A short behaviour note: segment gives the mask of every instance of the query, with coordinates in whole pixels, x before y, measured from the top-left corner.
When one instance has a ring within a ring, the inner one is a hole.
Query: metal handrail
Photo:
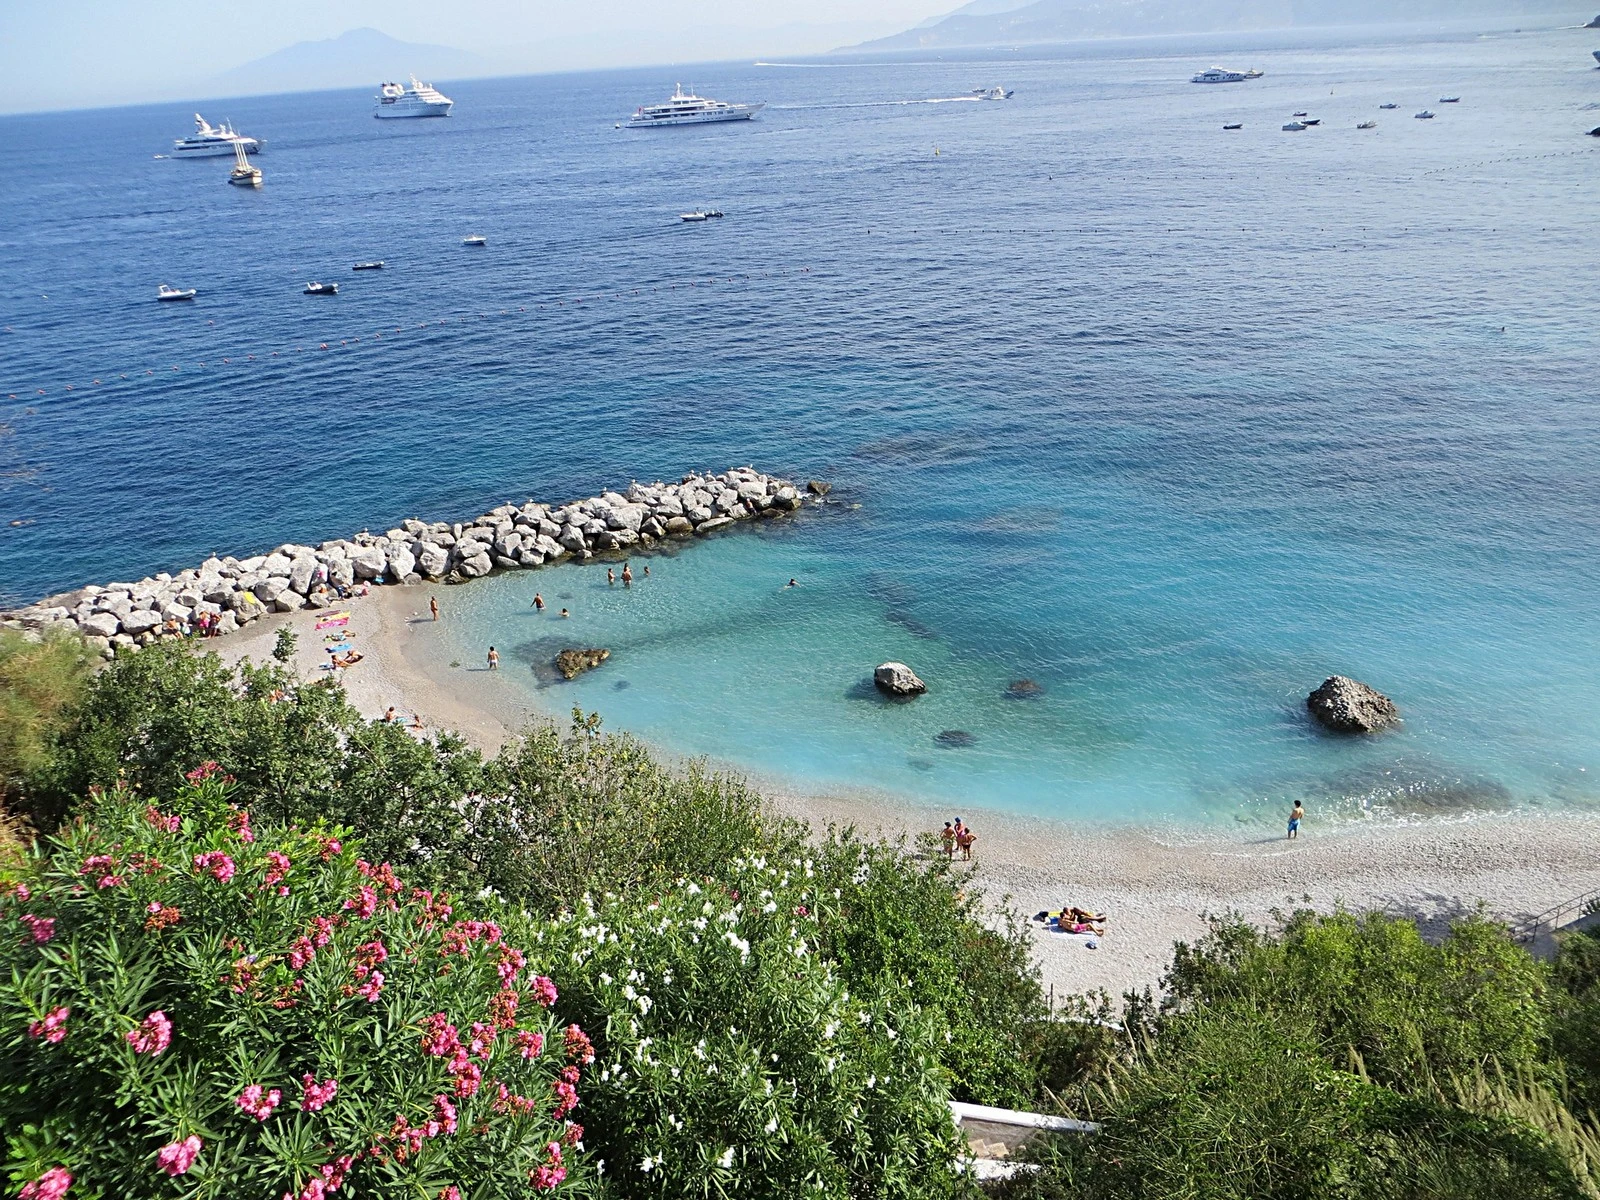
[[[1591,903],[1600,899],[1600,888],[1590,890],[1510,927],[1512,939],[1523,943],[1533,941],[1544,927],[1559,928],[1565,915],[1575,912],[1580,913]]]

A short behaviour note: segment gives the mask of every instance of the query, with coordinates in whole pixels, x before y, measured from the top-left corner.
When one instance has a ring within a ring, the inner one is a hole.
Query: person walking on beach
[[[498,670],[499,660],[499,656],[495,647],[491,646],[488,651],[487,656],[488,669],[492,671]]]
[[[621,575],[622,581],[625,587],[630,587],[634,577],[629,563],[625,562]]]
[[[956,834],[951,822],[946,821],[940,835],[941,842],[948,861],[953,861],[956,839]]]
[[[429,605],[432,620],[437,622],[439,618],[439,607],[436,598],[430,596]]]
[[[545,603],[540,593],[536,592],[531,605],[538,611],[542,612],[545,606]]]
[[[1297,840],[1300,823],[1306,814],[1302,802],[1297,799],[1294,803],[1288,822],[1287,840]]]

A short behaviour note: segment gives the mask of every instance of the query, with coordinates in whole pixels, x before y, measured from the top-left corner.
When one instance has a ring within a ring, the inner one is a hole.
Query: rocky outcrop
[[[935,744],[943,748],[965,748],[976,744],[976,736],[969,731],[957,729],[946,729],[935,735],[934,740]]]
[[[268,613],[327,607],[340,602],[338,589],[355,586],[461,582],[500,571],[527,569],[568,560],[585,561],[602,552],[640,552],[666,541],[716,532],[757,517],[779,518],[799,510],[807,499],[793,483],[744,467],[717,474],[686,473],[678,482],[632,483],[625,489],[570,503],[503,504],[468,522],[426,522],[411,517],[380,535],[365,531],[313,547],[285,543],[262,555],[210,557],[197,567],[125,583],[90,586],[0,614],[0,625],[35,633],[57,630],[82,633],[106,654],[176,636],[168,622],[190,630],[204,617],[215,619],[217,632],[228,633]],[[827,489],[811,485],[811,503],[820,504]]]
[[[887,662],[878,666],[874,672],[874,683],[882,691],[892,696],[907,697],[921,694],[927,691],[926,684],[905,664],[897,662]]]
[[[597,667],[609,658],[610,650],[602,648],[593,649],[564,649],[557,654],[554,665],[564,678],[570,681],[582,673]]]
[[[1364,683],[1342,676],[1332,676],[1308,696],[1306,703],[1311,714],[1327,728],[1344,733],[1374,733],[1400,722],[1400,714],[1392,700]]]

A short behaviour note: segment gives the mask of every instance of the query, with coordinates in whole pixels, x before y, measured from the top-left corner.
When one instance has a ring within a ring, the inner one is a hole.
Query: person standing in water
[[[625,561],[621,576],[622,581],[625,587],[630,587],[634,577],[629,563]]]
[[[614,585],[616,581],[614,570],[608,567],[607,574],[608,585]]]
[[[432,620],[437,622],[439,618],[439,607],[436,598],[430,596],[429,605]]]
[[[1297,799],[1294,803],[1288,822],[1287,840],[1297,840],[1300,823],[1306,814],[1302,802]]]
[[[538,611],[542,612],[545,606],[545,603],[540,593],[536,592],[531,605]]]
[[[487,657],[488,669],[492,671],[498,670],[499,660],[499,656],[495,647],[491,646],[488,651]]]

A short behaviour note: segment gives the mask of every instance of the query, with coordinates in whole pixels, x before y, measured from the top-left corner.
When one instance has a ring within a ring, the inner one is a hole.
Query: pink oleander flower
[[[445,1134],[455,1134],[457,1127],[457,1109],[448,1096],[440,1094],[435,1096],[434,1107],[434,1118]]]
[[[326,862],[342,853],[342,844],[338,839],[328,838],[320,841],[319,856],[322,862]]]
[[[162,1147],[158,1153],[157,1160],[158,1167],[170,1176],[178,1176],[186,1173],[196,1160],[203,1146],[202,1140],[197,1136],[192,1135],[179,1142],[170,1143]]]
[[[500,950],[497,967],[502,987],[509,988],[514,981],[516,974],[526,965],[524,956],[519,950],[508,945],[503,945]]]
[[[471,1036],[467,1044],[468,1053],[485,1061],[491,1056],[497,1032],[494,1026],[480,1022],[473,1022],[471,1029]]]
[[[156,806],[152,805],[147,807],[145,814],[146,821],[154,828],[160,832],[175,833],[179,830],[181,823],[180,817],[175,814],[171,815],[162,814]]]
[[[541,1033],[534,1031],[521,1031],[516,1036],[516,1048],[521,1052],[521,1056],[526,1060],[536,1057],[542,1053],[544,1038]]]
[[[558,997],[557,990],[552,980],[545,976],[540,975],[533,978],[529,986],[537,1002],[547,1008],[554,1005]]]
[[[455,1072],[456,1078],[454,1089],[454,1095],[463,1098],[470,1098],[477,1093],[481,1085],[482,1072],[476,1064],[469,1063],[462,1071]]]
[[[239,809],[229,820],[229,825],[238,835],[242,843],[249,844],[254,842],[255,838],[250,826],[250,817],[247,809]]]
[[[312,919],[310,936],[316,948],[321,948],[326,946],[332,938],[333,931],[342,918],[334,917],[317,917]]]
[[[510,1030],[516,1025],[516,1015],[520,1002],[519,993],[509,988],[502,988],[490,1000],[488,1012],[492,1025],[498,1030]]]
[[[315,1112],[320,1110],[334,1098],[338,1088],[337,1080],[331,1078],[320,1084],[316,1083],[314,1075],[308,1073],[302,1076],[303,1095],[300,1107],[305,1111]]]
[[[301,970],[310,963],[315,956],[316,950],[310,939],[303,934],[291,944],[287,957],[291,968],[295,970]]]
[[[71,1173],[64,1167],[53,1167],[22,1187],[19,1200],[61,1200],[68,1190],[73,1180]]]
[[[285,1192],[280,1200],[326,1200],[328,1189],[324,1179],[319,1176],[311,1176],[297,1197],[293,1192]]]
[[[281,1101],[281,1091],[275,1088],[265,1092],[260,1084],[253,1084],[246,1087],[236,1099],[235,1103],[244,1112],[262,1122],[268,1119]]]
[[[461,1200],[461,1193],[458,1187],[454,1185],[448,1185],[440,1190],[438,1194],[437,1200]]]
[[[206,760],[196,768],[186,773],[185,778],[191,783],[198,783],[215,777],[221,773],[220,764],[214,760]]]
[[[326,1182],[329,1191],[337,1191],[342,1185],[354,1161],[353,1155],[342,1155],[331,1163],[324,1164],[319,1168],[319,1172]]]
[[[582,1125],[569,1121],[566,1125],[561,1139],[564,1145],[570,1148],[578,1146],[583,1137],[584,1129]]]
[[[368,885],[363,885],[359,888],[357,897],[344,901],[343,908],[347,910],[353,910],[358,919],[369,919],[375,914],[377,907],[377,895],[374,889]]]
[[[162,1010],[157,1010],[148,1015],[137,1029],[128,1032],[124,1037],[137,1053],[147,1053],[153,1056],[159,1055],[171,1044],[171,1023]]]
[[[579,1098],[573,1085],[563,1080],[553,1084],[552,1089],[556,1099],[556,1103],[551,1113],[552,1119],[559,1120],[564,1118],[578,1106]]]
[[[374,970],[362,985],[354,993],[364,998],[370,1003],[376,1002],[384,986],[385,976],[381,971]]]
[[[561,1148],[557,1142],[551,1142],[547,1144],[547,1162],[530,1173],[530,1182],[536,1191],[552,1191],[564,1181],[566,1173],[563,1163]]]
[[[263,886],[270,887],[277,885],[283,880],[291,868],[291,861],[286,854],[276,851],[269,851],[266,856],[269,864],[263,882]]]
[[[31,898],[31,889],[25,884],[16,884],[13,890],[14,894],[19,902],[24,903],[28,902]],[[4,893],[6,889],[3,885],[0,885],[0,894]]]
[[[449,1023],[447,1015],[440,1011],[424,1019],[422,1023],[423,1032],[422,1049],[424,1054],[436,1057],[445,1057],[453,1055],[461,1048],[456,1028]]]
[[[570,1024],[565,1031],[565,1049],[569,1059],[586,1063],[592,1063],[595,1057],[592,1042],[577,1024]]]
[[[235,873],[236,867],[233,859],[222,851],[213,851],[194,856],[193,861],[194,868],[197,873],[209,872],[217,881],[227,883]]]
[[[100,877],[97,881],[97,888],[103,890],[109,888],[121,886],[125,884],[126,880],[125,876],[114,874],[108,874]]]
[[[366,977],[374,968],[388,960],[389,954],[384,943],[380,939],[359,945],[352,955],[353,964],[352,969],[353,973],[358,980]]]
[[[42,1038],[49,1044],[57,1044],[64,1040],[67,1035],[67,1020],[70,1013],[70,1006],[60,1006],[49,1011],[42,1020],[32,1022],[28,1029],[29,1038]]]
[[[42,918],[30,913],[24,913],[19,916],[19,921],[28,927],[34,944],[42,944],[50,942],[54,935],[55,918]]]

